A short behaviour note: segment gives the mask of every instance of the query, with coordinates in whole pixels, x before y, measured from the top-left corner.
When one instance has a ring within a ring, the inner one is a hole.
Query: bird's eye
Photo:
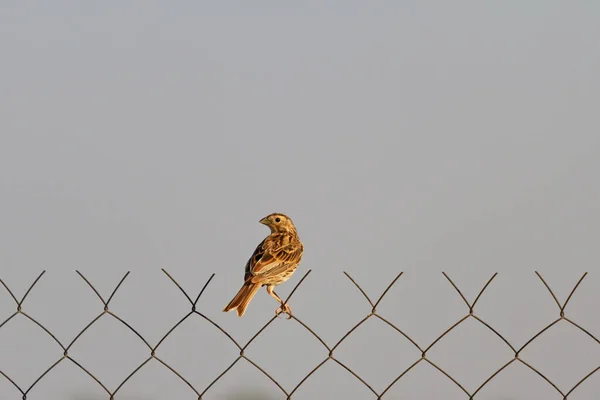
[[[276,222],[280,222],[281,220],[278,216],[275,220]]]

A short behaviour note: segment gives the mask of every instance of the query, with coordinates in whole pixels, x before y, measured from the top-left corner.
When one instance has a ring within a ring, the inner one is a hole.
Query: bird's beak
[[[268,225],[268,221],[269,222],[267,218],[266,217],[264,218],[259,221],[261,224]]]

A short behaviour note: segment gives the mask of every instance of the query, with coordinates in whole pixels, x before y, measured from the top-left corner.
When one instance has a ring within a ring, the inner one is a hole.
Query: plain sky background
[[[559,315],[556,305],[533,271],[539,270],[563,301],[584,271],[591,272],[567,308],[567,315],[599,337],[600,129],[600,4],[592,1],[285,2],[29,1],[4,0],[0,7],[0,276],[19,297],[43,268],[48,270],[23,307],[67,344],[103,307],[74,271],[79,268],[106,297],[127,270],[133,271],[115,297],[111,308],[154,344],[190,309],[181,294],[159,269],[166,268],[194,297],[213,271],[217,274],[200,301],[199,309],[244,343],[270,318],[277,304],[261,290],[242,319],[220,311],[241,285],[245,261],[268,231],[257,220],[274,211],[291,215],[307,248],[300,269],[278,292],[285,296],[308,268],[314,270],[290,302],[295,314],[332,345],[371,309],[341,271],[348,271],[375,299],[400,270],[406,273],[377,309],[425,347],[469,310],[440,273],[446,271],[471,301],[494,271],[500,273],[478,304],[476,312],[518,347]],[[372,320],[342,344],[335,354],[380,392],[421,354],[385,324]],[[207,322],[195,317],[174,332],[157,353],[201,390],[236,358],[236,348]],[[433,348],[429,356],[471,391],[513,356],[504,343],[471,319]],[[297,322],[277,320],[246,352],[290,390],[328,353]],[[600,344],[563,322],[538,339],[521,355],[566,391],[600,364]],[[77,342],[70,353],[113,390],[149,354],[137,338],[115,321],[104,317]],[[0,329],[0,369],[26,388],[63,353],[41,329],[19,315]],[[107,400],[100,386],[66,360],[31,390],[29,399]],[[522,365],[512,365],[476,397],[482,400],[562,399],[554,389]],[[122,400],[195,399],[193,392],[159,363],[150,363],[118,393]],[[373,399],[374,395],[336,363],[329,362],[293,396],[300,399]],[[467,397],[445,377],[424,363],[394,386],[386,398],[459,400]],[[282,393],[243,360],[209,391],[205,399],[283,398]],[[592,400],[600,390],[600,372],[577,389],[569,399]],[[0,322],[15,310],[11,298],[0,289]],[[21,395],[0,376],[0,399],[21,399]]]

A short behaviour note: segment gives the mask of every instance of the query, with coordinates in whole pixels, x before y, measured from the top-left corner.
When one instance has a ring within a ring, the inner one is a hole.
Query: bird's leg
[[[284,303],[281,299],[274,291],[274,285],[267,285],[267,290],[268,294],[278,301],[281,305],[276,311],[276,316],[283,312],[288,314],[288,319],[291,319],[292,313],[290,306]]]

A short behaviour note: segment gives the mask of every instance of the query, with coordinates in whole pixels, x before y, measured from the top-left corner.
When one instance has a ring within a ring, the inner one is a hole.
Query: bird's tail
[[[251,300],[261,287],[261,283],[252,283],[251,280],[247,280],[244,284],[233,299],[231,301],[222,311],[226,312],[237,309],[237,313],[239,317],[242,317]]]

